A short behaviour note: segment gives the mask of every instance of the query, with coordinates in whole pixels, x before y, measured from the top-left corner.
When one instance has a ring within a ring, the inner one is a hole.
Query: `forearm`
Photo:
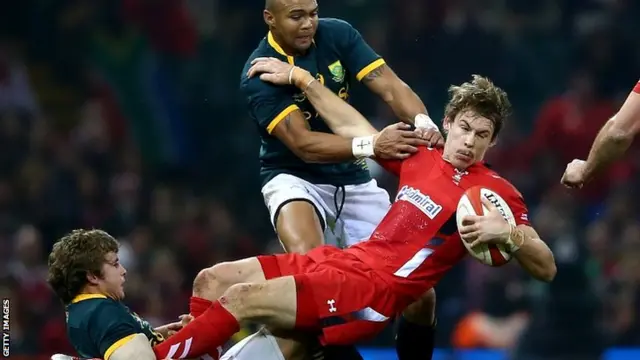
[[[334,94],[333,92],[317,81],[306,71],[299,71],[295,83],[297,87],[304,91],[307,98],[311,103],[315,109],[335,134],[345,137],[356,137],[372,135],[378,132],[357,110]]]
[[[554,278],[557,271],[553,254],[547,245],[540,239],[519,228],[514,228],[511,235],[512,241],[520,246],[518,250],[513,253],[514,256],[525,271],[538,280],[549,282]]]
[[[296,147],[296,155],[306,162],[311,163],[333,163],[347,161],[356,159],[352,149],[353,139],[326,133],[311,131],[302,139],[300,139]]]
[[[428,115],[426,107],[422,101],[418,96],[407,84],[400,80],[399,80],[387,91],[387,95],[383,96],[384,101],[388,104],[396,116],[404,122],[405,122],[415,125],[415,119],[417,115],[422,114]]]
[[[629,95],[617,114],[607,122],[597,135],[586,162],[584,178],[587,182],[598,173],[603,170],[616,160],[622,157],[631,144],[640,126],[640,86],[640,82]]]
[[[614,118],[607,122],[598,134],[593,144],[585,164],[584,177],[585,181],[589,181],[597,174],[604,170],[614,162],[622,157],[633,141],[633,135],[621,130],[616,127]]]

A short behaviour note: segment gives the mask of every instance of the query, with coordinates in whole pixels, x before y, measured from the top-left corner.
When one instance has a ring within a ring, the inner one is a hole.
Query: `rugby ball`
[[[489,189],[478,186],[475,186],[466,190],[459,201],[456,214],[456,223],[459,230],[462,226],[462,219],[468,215],[485,215],[490,211],[481,203],[481,198],[484,197],[490,201],[500,212],[507,222],[512,225],[516,225],[514,216],[511,209],[503,198],[495,192]],[[504,245],[485,244],[481,244],[472,249],[467,241],[461,240],[468,251],[470,255],[485,265],[494,266],[501,266],[509,262],[512,257]]]

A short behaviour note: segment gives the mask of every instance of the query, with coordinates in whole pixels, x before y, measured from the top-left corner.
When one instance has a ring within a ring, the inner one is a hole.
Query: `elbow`
[[[609,130],[607,135],[611,142],[617,144],[621,145],[626,144],[630,144],[633,140],[635,133],[629,129],[623,129],[613,125]]]
[[[555,262],[551,261],[550,265],[543,267],[536,278],[541,281],[549,283],[554,280],[555,277],[557,273],[557,268]]]
[[[383,87],[380,91],[379,95],[383,101],[390,105],[394,103],[397,99],[401,99],[405,97],[409,93],[413,93],[413,90],[405,83],[399,79],[393,83]]]

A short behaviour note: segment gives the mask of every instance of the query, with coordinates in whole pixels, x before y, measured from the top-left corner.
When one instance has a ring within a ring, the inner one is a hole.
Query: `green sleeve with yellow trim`
[[[299,109],[293,100],[294,90],[296,89],[291,86],[277,86],[263,81],[257,78],[245,79],[241,85],[241,91],[245,98],[247,103],[250,116],[258,125],[269,133],[288,115],[292,112]]]
[[[87,322],[89,337],[99,350],[105,360],[119,347],[126,343],[126,338],[141,332],[140,327],[124,306],[116,302],[110,301],[104,301],[91,314]]]
[[[341,53],[340,59],[344,66],[348,69],[350,73],[354,75],[358,81],[362,80],[369,72],[384,64],[384,59],[371,48],[358,31],[352,25],[345,21],[338,19],[330,19],[329,23],[334,33],[334,37],[337,41],[338,48]]]

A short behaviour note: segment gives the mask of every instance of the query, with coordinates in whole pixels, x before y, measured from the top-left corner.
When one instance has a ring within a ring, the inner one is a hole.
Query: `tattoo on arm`
[[[362,82],[365,83],[372,81],[382,76],[384,72],[386,65],[384,64],[369,72],[363,79]]]
[[[283,120],[285,128],[287,129],[287,131],[291,130],[293,123],[292,114],[288,114]],[[307,130],[311,130],[311,127],[309,121],[305,119],[304,122],[305,123],[305,127]]]

